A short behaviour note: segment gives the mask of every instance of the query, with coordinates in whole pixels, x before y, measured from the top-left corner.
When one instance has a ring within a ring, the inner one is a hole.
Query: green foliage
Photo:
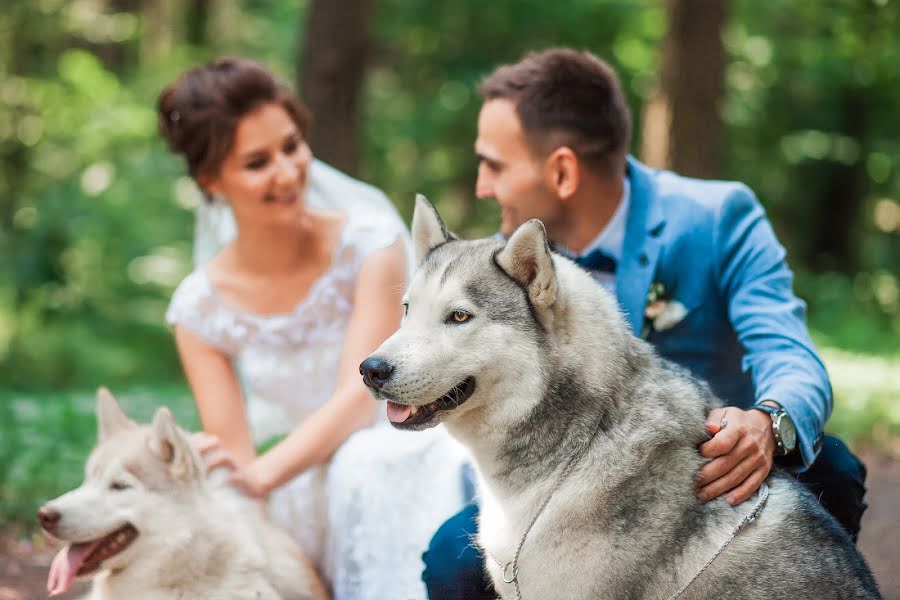
[[[801,273],[796,277],[795,288],[801,297],[809,299],[808,321],[817,341],[822,345],[862,354],[877,355],[900,360],[900,339],[891,333],[900,331],[900,313],[897,309],[898,293],[896,278],[886,271],[873,273],[861,272],[852,278],[833,272],[816,275]]]
[[[793,2],[763,3],[741,0],[733,3],[732,19],[724,37],[731,57],[726,72],[728,94],[721,112],[730,136],[727,176],[747,182],[761,196],[795,264],[821,272],[836,269],[848,274],[861,270],[873,274],[886,270],[896,279],[900,247],[900,176],[893,164],[900,153],[900,120],[895,109],[900,101],[900,75],[895,65],[900,57],[900,4],[878,0],[834,0],[822,3]],[[895,302],[889,313],[897,315]]]
[[[829,373],[834,393],[834,407],[832,415],[825,429],[852,445],[880,446],[890,448],[900,434],[900,387],[900,358],[875,357],[826,347],[821,352]]]
[[[493,203],[475,201],[473,190],[477,165],[473,151],[480,100],[475,89],[479,80],[500,63],[517,61],[526,51],[565,45],[590,50],[608,59],[618,69],[632,106],[637,108],[650,90],[658,62],[657,45],[665,32],[665,15],[661,5],[650,2],[604,2],[586,1],[555,3],[528,1],[489,3],[467,1],[437,4],[423,0],[381,4],[375,29],[378,52],[371,69],[365,103],[364,176],[380,183],[405,215],[410,217],[416,192],[423,193],[437,205],[449,226],[468,235],[489,235],[495,231],[500,217]]]
[[[156,133],[155,99],[163,87],[185,68],[221,54],[244,54],[264,62],[288,82],[294,79],[308,1],[225,0],[205,20],[188,19],[181,2],[171,17],[175,43],[151,39],[147,9],[172,4],[7,0],[0,15],[0,522],[31,522],[38,504],[80,483],[83,462],[95,440],[93,394],[57,391],[91,389],[101,384],[129,390],[120,399],[135,420],[148,421],[155,406],[169,404],[184,427],[198,426],[163,314],[175,285],[191,267],[192,209],[199,199],[178,161],[167,152]],[[895,109],[900,103],[900,3],[886,0],[789,1],[772,3],[732,0],[724,38],[729,58],[721,116],[728,136],[723,176],[747,182],[765,205],[797,271],[796,289],[809,303],[809,322],[833,380],[836,408],[828,428],[846,439],[883,441],[899,433],[900,294],[897,277],[900,252],[900,117]],[[416,191],[430,196],[451,226],[467,235],[492,234],[499,220],[494,204],[474,200],[477,82],[497,64],[517,60],[525,51],[559,45],[588,48],[617,67],[640,131],[642,106],[657,84],[660,42],[667,31],[664,3],[641,0],[501,1],[497,2],[406,0],[378,3],[371,26],[374,50],[365,89],[361,176],[384,189],[408,219]],[[150,52],[151,42],[163,45],[162,55]],[[153,381],[149,388],[135,386],[134,381]]]
[[[165,83],[196,58],[189,48],[179,50],[181,67],[147,68],[112,62],[105,47],[88,48],[91,37],[72,38],[68,27],[85,6],[46,2],[38,15],[21,5],[20,10],[0,17],[0,29],[11,29],[36,20],[58,51],[26,60],[27,67],[19,67],[14,47],[2,63],[7,72],[0,83],[0,155],[5,159],[0,175],[2,221],[6,223],[0,243],[0,376],[5,386],[23,389],[83,387],[134,380],[180,380],[181,372],[163,314],[173,287],[190,269],[191,203],[197,200],[183,180],[183,168],[164,148],[156,133],[155,98]],[[125,48],[137,44],[134,37],[120,41]],[[11,162],[24,155],[21,168]]]
[[[228,0],[206,18],[206,43],[186,43],[183,7],[173,9],[174,39],[159,56],[152,53],[147,10],[156,5],[10,0],[0,17],[0,380],[7,389],[81,389],[134,381],[182,381],[182,375],[163,316],[173,287],[190,268],[193,205],[198,200],[178,161],[167,152],[156,133],[154,102],[160,90],[185,68],[219,54],[245,54],[265,62],[286,80],[294,80],[307,2]],[[748,182],[765,204],[799,274],[797,288],[810,304],[810,322],[828,345],[895,356],[900,329],[897,274],[900,249],[900,177],[894,164],[900,138],[897,31],[900,3],[873,0],[761,3],[734,0],[724,37],[730,60],[726,73],[727,93],[721,112],[729,138],[724,176]],[[608,59],[618,69],[639,129],[642,105],[655,86],[666,21],[663,3],[583,0],[558,3],[517,0],[498,2],[405,0],[378,4],[371,24],[374,50],[365,91],[361,176],[383,188],[409,218],[415,191],[433,199],[452,227],[468,235],[490,234],[499,220],[494,204],[474,200],[475,159],[472,147],[479,104],[474,86],[498,63],[515,60],[528,50],[563,45],[586,48]],[[836,241],[848,239],[850,257],[841,258]]]

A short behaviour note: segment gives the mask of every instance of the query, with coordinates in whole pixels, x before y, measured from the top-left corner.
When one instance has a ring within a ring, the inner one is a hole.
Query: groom
[[[706,423],[712,438],[698,448],[709,461],[696,475],[698,499],[705,502],[720,496],[733,505],[751,497],[775,465],[795,472],[855,540],[863,511],[865,468],[840,440],[822,433],[832,407],[830,383],[805,326],[805,304],[794,296],[784,252],[752,191],[740,183],[689,179],[667,171],[653,170],[627,155],[631,132],[631,117],[614,70],[590,53],[558,48],[527,55],[517,64],[502,66],[481,82],[479,90],[483,100],[475,148],[480,162],[475,192],[479,198],[493,198],[502,208],[501,234],[508,236],[523,222],[538,217],[556,246],[591,271],[597,281],[615,293],[633,332],[646,338],[660,354],[703,378],[728,406],[711,412]],[[427,567],[423,575],[431,600],[495,598],[484,573],[482,557],[470,540],[476,529],[477,503],[473,503],[440,527],[423,558]]]

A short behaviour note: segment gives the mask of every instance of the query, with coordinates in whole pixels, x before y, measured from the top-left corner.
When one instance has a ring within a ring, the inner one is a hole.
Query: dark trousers
[[[434,536],[423,558],[425,565],[423,576],[430,600],[494,600],[497,596],[484,569],[482,553],[474,541],[477,528],[478,505],[471,503],[443,524]],[[850,452],[846,445],[837,438],[826,436],[821,450],[814,464],[797,478],[819,499],[821,504],[838,520],[855,542],[859,533],[861,517],[866,507],[864,500],[866,469],[859,459]]]

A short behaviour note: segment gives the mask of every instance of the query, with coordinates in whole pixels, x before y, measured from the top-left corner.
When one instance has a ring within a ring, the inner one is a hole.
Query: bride
[[[381,406],[369,397],[358,372],[359,362],[398,327],[409,260],[409,234],[384,194],[313,159],[306,141],[310,119],[304,106],[262,66],[247,59],[225,58],[188,71],[163,91],[158,103],[160,129],[172,151],[184,157],[188,170],[208,200],[199,211],[196,243],[196,269],[177,287],[166,315],[206,434],[199,442],[212,464],[228,463],[235,469],[230,481],[250,496],[267,500],[271,516],[297,539],[332,587],[336,599],[424,599],[421,555],[437,527],[463,505],[460,471],[464,452],[441,428],[426,436],[390,429]]]

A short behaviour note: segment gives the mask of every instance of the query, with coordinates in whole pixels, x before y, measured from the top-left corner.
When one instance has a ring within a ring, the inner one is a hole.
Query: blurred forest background
[[[317,116],[311,147],[321,158],[384,189],[408,220],[416,191],[432,198],[452,227],[468,235],[492,234],[499,219],[493,204],[474,201],[476,117],[480,104],[473,86],[498,63],[515,61],[527,50],[563,45],[590,49],[618,68],[635,117],[634,155],[655,165],[670,165],[686,174],[742,180],[757,192],[788,252],[799,295],[809,303],[809,323],[833,378],[837,406],[830,427],[853,443],[891,445],[900,431],[900,74],[900,2],[888,0],[759,1],[509,0],[391,0],[4,0],[0,16],[0,517],[29,519],[38,500],[76,484],[93,436],[92,389],[104,384],[124,394],[131,411],[143,419],[161,402],[175,405],[184,425],[196,424],[163,312],[174,287],[191,268],[193,211],[201,197],[156,133],[155,100],[161,89],[185,68],[223,54],[243,54],[262,61],[300,91]]]

